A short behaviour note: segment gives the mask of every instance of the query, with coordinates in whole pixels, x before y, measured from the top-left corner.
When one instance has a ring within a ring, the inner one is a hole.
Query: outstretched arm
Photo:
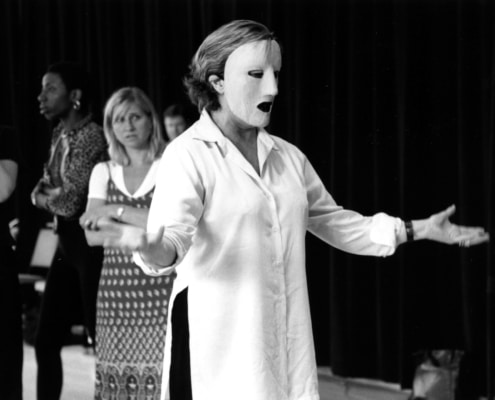
[[[416,240],[426,239],[448,244],[457,244],[462,247],[467,247],[483,243],[489,241],[489,234],[481,227],[471,227],[458,225],[451,222],[450,217],[456,212],[455,204],[442,211],[432,215],[427,219],[415,220],[412,221],[412,231],[409,232],[409,240],[413,239]],[[399,242],[402,243],[408,240],[408,237],[405,226],[399,236]]]
[[[139,252],[141,257],[147,264],[157,266],[157,268],[166,267],[173,264],[177,256],[177,252],[173,243],[163,235],[164,231],[163,226],[157,233],[147,232],[144,227],[136,226],[118,222],[113,219],[106,217],[101,217],[92,224],[86,227],[86,231],[91,231],[90,235],[96,243],[98,242],[105,247],[110,247],[119,248],[125,251],[132,252]]]

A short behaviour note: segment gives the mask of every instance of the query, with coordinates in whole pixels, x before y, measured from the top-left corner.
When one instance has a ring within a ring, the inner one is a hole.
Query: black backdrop
[[[159,110],[174,101],[186,101],[181,82],[191,56],[206,35],[221,24],[236,18],[255,19],[268,25],[279,37],[284,53],[279,95],[269,131],[298,145],[307,154],[338,203],[366,214],[382,211],[406,218],[424,217],[453,203],[458,206],[455,222],[493,227],[493,194],[495,82],[495,12],[492,0],[437,1],[403,0],[364,1],[322,0],[4,0],[0,1],[1,99],[0,121],[17,126],[24,161],[19,184],[19,213],[23,230],[20,238],[21,260],[27,266],[36,229],[45,217],[29,206],[29,193],[40,173],[49,142],[49,126],[39,114],[36,97],[46,65],[64,58],[82,62],[92,71],[96,92],[96,113],[99,117],[105,100],[118,87],[136,84],[148,93]],[[493,277],[493,244],[467,250],[422,241],[401,247],[393,258],[379,259],[346,255],[308,237],[308,272],[318,363],[331,366],[338,375],[376,378],[411,386],[414,352],[428,348],[460,348],[466,352],[461,380],[466,394],[493,394],[493,300],[489,300]]]

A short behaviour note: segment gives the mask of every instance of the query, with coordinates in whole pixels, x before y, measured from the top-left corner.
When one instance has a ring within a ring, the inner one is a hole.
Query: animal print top
[[[108,159],[107,144],[101,127],[93,121],[90,114],[70,130],[65,130],[61,122],[54,128],[52,136],[49,161],[45,166],[42,182],[52,187],[61,187],[61,194],[47,202],[47,208],[53,214],[66,219],[76,219],[83,213],[86,204],[89,180],[93,167],[98,163]]]

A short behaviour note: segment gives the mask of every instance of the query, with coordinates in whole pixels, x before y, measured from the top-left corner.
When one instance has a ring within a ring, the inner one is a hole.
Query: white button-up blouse
[[[175,294],[188,286],[188,299],[192,390],[194,400],[306,400],[319,398],[316,366],[305,270],[305,233],[309,231],[331,245],[347,252],[365,255],[386,256],[394,253],[397,243],[396,237],[402,221],[382,213],[368,218],[337,205],[303,153],[291,144],[262,130],[258,134],[257,142],[260,171],[259,176],[238,150],[221,132],[204,110],[199,120],[166,148],[159,167],[148,222],[148,231],[155,232],[164,225],[164,235],[175,244],[178,254],[177,262],[172,266],[158,271],[144,264],[136,252],[135,260],[148,274],[164,274],[176,268]],[[170,328],[167,333],[164,364],[162,398],[167,398],[171,339]]]

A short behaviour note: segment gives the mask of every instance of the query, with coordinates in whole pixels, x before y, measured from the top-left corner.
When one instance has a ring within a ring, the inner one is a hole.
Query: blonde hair
[[[152,161],[160,157],[165,145],[160,121],[152,102],[142,90],[136,87],[124,87],[113,93],[106,103],[104,110],[104,131],[106,139],[108,143],[108,151],[110,159],[119,164],[125,166],[129,165],[130,161],[125,148],[117,139],[113,127],[114,112],[117,107],[123,104],[134,104],[140,108],[151,120],[152,124],[149,142],[149,149],[148,153],[149,161]]]

